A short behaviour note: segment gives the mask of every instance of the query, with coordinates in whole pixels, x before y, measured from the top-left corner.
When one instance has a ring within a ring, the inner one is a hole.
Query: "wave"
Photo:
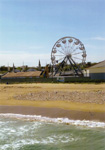
[[[54,118],[44,117],[40,115],[29,115],[15,114],[9,113],[5,114],[1,113],[0,116],[0,117],[7,118],[8,118],[23,119],[29,121],[39,121],[43,122],[56,123],[63,123],[69,125],[82,126],[86,126],[92,128],[97,128],[95,127],[101,128],[105,128],[105,123],[103,122],[94,121],[84,120],[71,120],[67,118]]]

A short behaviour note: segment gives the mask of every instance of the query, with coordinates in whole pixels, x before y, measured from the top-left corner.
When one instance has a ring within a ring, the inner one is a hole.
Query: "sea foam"
[[[1,113],[0,116],[0,117],[7,118],[8,118],[23,119],[29,121],[39,121],[43,122],[56,123],[63,123],[69,125],[82,126],[86,126],[91,128],[95,128],[97,127],[101,128],[105,128],[105,122],[90,121],[88,120],[71,120],[67,118],[54,118],[44,117],[40,115],[30,115],[16,114],[9,113],[5,114]]]

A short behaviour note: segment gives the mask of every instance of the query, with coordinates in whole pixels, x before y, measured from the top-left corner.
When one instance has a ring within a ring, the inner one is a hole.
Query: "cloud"
[[[105,37],[93,37],[89,39],[94,40],[105,41]]]

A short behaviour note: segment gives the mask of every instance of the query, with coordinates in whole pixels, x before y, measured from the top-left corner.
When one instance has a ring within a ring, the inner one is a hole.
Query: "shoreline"
[[[39,107],[23,106],[0,106],[0,113],[6,114],[10,113],[14,114],[29,115],[41,115],[42,117],[57,118],[67,118],[71,120],[85,120],[94,121],[105,122],[105,112],[87,112],[75,110],[67,110],[59,108],[51,108]]]

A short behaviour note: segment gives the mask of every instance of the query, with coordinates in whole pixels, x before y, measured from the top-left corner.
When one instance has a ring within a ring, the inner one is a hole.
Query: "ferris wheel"
[[[64,37],[60,39],[54,44],[54,45],[51,52],[51,60],[53,67],[54,69],[55,67],[54,74],[55,76],[59,71],[60,70],[64,68],[64,66],[68,64],[73,71],[74,71],[75,75],[82,76],[83,76],[83,74],[80,66],[78,65],[80,64],[84,64],[86,60],[86,52],[85,48],[83,44],[79,39],[72,37]]]

